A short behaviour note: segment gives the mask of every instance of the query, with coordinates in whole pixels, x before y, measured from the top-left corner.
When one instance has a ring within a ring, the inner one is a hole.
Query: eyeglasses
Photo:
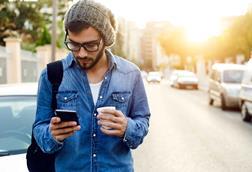
[[[69,40],[67,41],[65,36],[65,40],[64,43],[69,50],[72,51],[76,52],[80,50],[82,46],[86,51],[90,52],[94,52],[98,51],[100,45],[101,39],[100,37],[98,40],[96,40],[92,41],[83,43],[78,43],[71,40]]]

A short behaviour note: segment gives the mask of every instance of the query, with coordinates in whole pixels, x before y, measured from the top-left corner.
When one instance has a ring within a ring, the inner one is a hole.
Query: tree
[[[234,41],[237,53],[242,53],[248,58],[250,57],[250,53],[252,49],[252,10],[250,11],[249,11],[243,16],[242,16],[239,18],[237,20],[230,29],[230,31],[234,37]]]
[[[8,0],[0,0],[0,45],[5,45],[3,39],[10,36],[20,37],[22,40],[22,47],[29,50],[35,51],[36,46],[47,44],[51,43],[51,17],[52,15],[50,10],[52,5],[51,0],[26,1],[22,0],[18,0],[9,2]],[[58,42],[63,40],[64,38],[62,23],[64,15],[63,10],[65,13],[66,9],[67,1],[63,0],[59,2],[59,9],[60,7],[58,18],[58,33],[59,37],[57,44],[59,46],[63,46],[63,44]]]
[[[171,27],[167,28],[163,28],[158,38],[159,41],[161,46],[164,50],[166,55],[170,55],[175,54],[180,56],[181,60],[181,66],[177,66],[179,67],[184,66],[186,57],[189,53],[188,44],[186,40],[186,38],[184,30],[178,27]]]
[[[1,0],[0,3],[0,14],[1,18],[0,23],[0,44],[4,46],[4,41],[2,40],[6,37],[11,36],[17,36],[21,37],[22,40],[26,42],[34,42],[39,38],[40,34],[37,33],[42,33],[43,28],[46,24],[46,20],[45,20],[43,15],[40,11],[43,6],[44,1],[33,2],[17,1],[19,0],[10,2],[7,0]]]
[[[233,57],[233,58],[238,54],[244,54],[247,59],[251,56],[250,55],[252,48],[252,11],[248,11],[245,15],[234,18],[233,21],[229,27],[220,35],[216,37],[209,39],[205,46],[204,51],[204,55],[209,58],[213,59],[217,59],[223,62],[226,57]]]
[[[111,49],[113,53],[119,55],[117,56],[125,57],[125,52],[123,50],[124,41],[123,40],[123,36],[120,24],[118,27],[118,30],[116,34],[116,39],[115,43],[112,47]]]

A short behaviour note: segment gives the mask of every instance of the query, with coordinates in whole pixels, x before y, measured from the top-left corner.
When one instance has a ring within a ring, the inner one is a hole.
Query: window
[[[243,77],[243,73],[245,72],[238,70],[226,70],[225,72],[224,70],[223,77],[223,81],[226,83],[241,83]]]
[[[28,73],[27,69],[24,69],[24,76],[26,77]]]

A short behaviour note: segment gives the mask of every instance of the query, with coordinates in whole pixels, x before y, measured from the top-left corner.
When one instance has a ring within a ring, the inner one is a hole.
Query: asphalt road
[[[239,111],[235,110],[222,111],[216,104],[214,107],[208,105],[206,92],[197,90],[180,90],[172,88],[163,83],[161,84],[147,84],[146,88],[149,100],[152,116],[151,116],[149,133],[145,139],[143,144],[133,151],[135,170],[137,172],[252,172],[252,124],[242,122]]]

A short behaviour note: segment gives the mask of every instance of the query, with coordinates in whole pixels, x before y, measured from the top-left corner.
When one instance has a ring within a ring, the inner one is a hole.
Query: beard
[[[87,56],[84,57],[76,56],[75,57],[77,63],[82,69],[87,70],[88,70],[92,68],[99,62],[103,55],[105,47],[103,46],[101,50],[98,53],[95,58]]]

